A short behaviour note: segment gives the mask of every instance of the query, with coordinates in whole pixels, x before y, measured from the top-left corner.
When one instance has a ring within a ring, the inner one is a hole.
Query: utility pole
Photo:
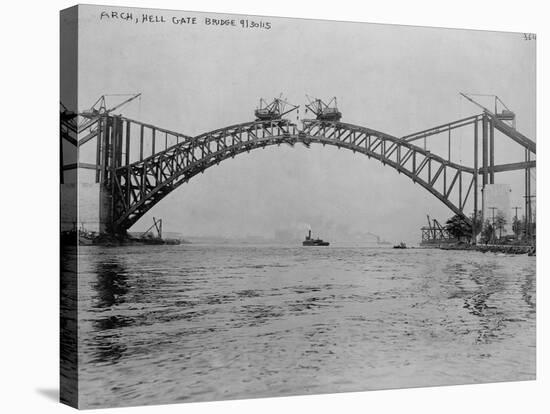
[[[497,207],[487,207],[492,210],[492,234],[491,236],[493,245],[495,242],[495,210],[497,210]]]
[[[514,220],[515,225],[514,232],[517,239],[518,237],[519,230],[518,225],[518,210],[522,208],[523,207],[521,207],[516,206],[511,208],[514,210],[515,210],[515,222]]]
[[[526,195],[525,197],[524,195],[526,206],[526,212],[525,217],[526,217],[525,221],[526,235],[527,240],[531,243],[532,241],[532,210],[531,205],[532,207],[532,201],[531,199],[537,197],[534,195]],[[529,190],[530,192],[530,187]]]

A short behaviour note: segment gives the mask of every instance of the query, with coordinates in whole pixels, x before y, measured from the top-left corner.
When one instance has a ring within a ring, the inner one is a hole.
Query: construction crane
[[[157,234],[156,238],[161,239],[162,239],[162,219],[158,219],[158,221],[154,216],[153,219],[153,225],[152,225],[144,232],[140,235],[140,238],[151,237],[156,237],[149,232],[151,232],[151,231],[154,227],[157,232]],[[148,235],[150,234],[153,236]]]
[[[329,121],[338,121],[341,119],[342,115],[338,109],[337,104],[336,97],[334,97],[327,103],[318,98],[311,98],[310,96],[306,95],[308,102],[306,105],[306,113],[308,109],[315,114],[318,120]]]
[[[452,240],[446,228],[439,223],[436,219],[430,219],[430,215],[427,215],[428,226],[421,227],[422,235],[422,240],[421,245],[427,245],[445,242]]]
[[[461,97],[462,96],[475,105],[481,108],[485,112],[492,116],[501,121],[508,121],[512,123],[512,126],[515,130],[515,121],[516,117],[514,112],[509,109],[504,103],[497,95],[485,94],[468,94],[460,92]],[[494,112],[493,112],[472,98],[471,96],[479,96],[490,97],[494,99]],[[499,114],[498,110],[498,103],[500,103],[503,108]]]
[[[83,111],[79,114],[85,117],[90,118],[96,117],[100,115],[105,115],[110,113],[138,98],[141,96],[141,92],[136,94],[107,94],[101,95],[98,99],[92,106],[89,110]],[[112,107],[107,109],[106,102],[105,98],[109,96],[130,96],[129,98],[118,104]]]
[[[140,97],[141,97],[141,92],[136,94],[105,94],[100,96],[90,109],[82,111],[79,115],[81,115],[86,120],[78,127],[82,130],[86,128],[94,122],[98,117],[107,115],[126,105],[131,102]],[[111,97],[114,96],[130,96],[120,103],[107,109],[106,97]]]
[[[259,107],[255,111],[256,120],[261,121],[267,121],[271,120],[280,119],[285,115],[299,108],[299,106],[291,104],[282,98],[282,93],[279,98],[275,98],[269,103],[262,98],[260,100]]]
[[[531,140],[521,133],[516,130],[516,117],[515,113],[508,109],[499,97],[495,95],[469,94],[461,93],[459,94],[483,110],[486,115],[492,119],[495,129],[506,135],[513,140],[520,144],[533,153],[536,153],[536,143]],[[467,95],[494,97],[495,101],[495,111],[494,113],[484,106]],[[497,103],[500,102],[504,109],[499,114]],[[505,121],[511,122],[511,125],[507,124]]]

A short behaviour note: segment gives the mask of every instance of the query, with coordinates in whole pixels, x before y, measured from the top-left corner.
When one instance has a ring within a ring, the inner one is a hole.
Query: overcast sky
[[[205,26],[204,17],[242,19],[238,16],[86,6],[81,6],[79,40],[79,110],[87,109],[101,94],[142,93],[141,99],[122,110],[126,116],[191,135],[250,120],[260,97],[270,99],[282,92],[289,101],[303,106],[306,94],[326,99],[336,96],[345,121],[400,136],[479,112],[477,108],[458,96],[459,92],[497,94],[517,115],[518,130],[535,140],[535,41],[525,41],[522,34],[274,18],[260,18],[272,24],[270,30]],[[138,230],[149,226],[152,216],[163,218],[164,228],[190,235],[257,236],[272,237],[276,231],[292,229],[303,233],[308,225],[326,239],[343,239],[353,232],[373,232],[391,241],[418,241],[428,213],[442,222],[453,213],[432,195],[396,171],[362,155],[330,147],[313,146],[309,150],[300,145],[293,148],[284,146],[255,151],[226,161],[188,182],[163,200],[133,227]],[[167,23],[146,23],[100,18],[102,11],[131,11],[139,20],[144,12],[164,17]],[[523,150],[496,134],[497,163],[522,161]],[[496,182],[512,184],[512,205],[522,205],[523,172],[497,176]],[[453,161],[470,163],[472,150],[467,132],[456,137],[452,153]],[[197,17],[197,25],[172,25],[172,17]],[[432,151],[446,154],[446,137],[431,144]]]

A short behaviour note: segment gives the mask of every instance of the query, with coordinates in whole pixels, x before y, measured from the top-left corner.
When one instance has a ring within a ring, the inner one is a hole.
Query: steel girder
[[[140,161],[116,168],[112,175],[113,215],[115,231],[124,231],[130,227],[151,208],[168,194],[194,176],[226,159],[251,150],[284,143],[292,145],[300,142],[308,147],[312,143],[331,145],[367,155],[404,174],[423,187],[457,214],[465,216],[464,209],[474,183],[474,170],[447,160],[405,140],[377,131],[351,124],[313,120],[304,120],[302,130],[288,120],[272,120],[243,123],[209,132],[186,140]]]
[[[300,134],[302,140],[324,144],[328,144],[362,153],[381,162],[383,165],[387,165],[404,174],[423,187],[457,214],[462,215],[468,222],[472,221],[463,213],[474,183],[474,169],[447,160],[440,156],[413,144],[404,139],[395,137],[385,133],[356,125],[338,122],[304,121],[304,127]]]
[[[243,152],[291,140],[291,136],[297,135],[297,126],[286,120],[273,120],[271,121],[259,121],[239,124],[209,132],[187,140],[137,162],[115,169],[112,186],[114,227],[115,231],[122,231],[127,229],[165,196],[197,174],[222,161]]]

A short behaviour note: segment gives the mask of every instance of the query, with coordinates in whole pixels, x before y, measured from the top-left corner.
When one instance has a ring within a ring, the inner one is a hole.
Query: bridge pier
[[[113,221],[113,196],[109,185],[101,184],[99,190],[99,233],[112,234],[116,233],[114,228]]]

